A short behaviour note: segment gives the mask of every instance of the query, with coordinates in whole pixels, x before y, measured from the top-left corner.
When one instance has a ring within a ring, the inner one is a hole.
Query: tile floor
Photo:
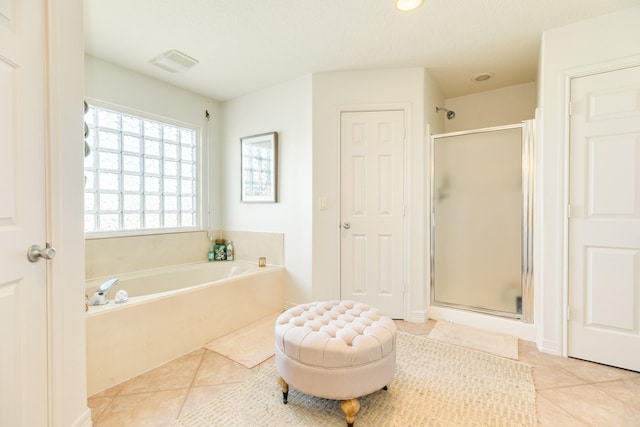
[[[273,363],[273,357],[251,370],[222,356],[203,348],[181,357],[151,371],[90,397],[88,402],[92,412],[93,425],[97,427],[116,426],[121,427],[154,426],[168,426],[176,418],[198,408],[256,372],[263,366]],[[573,359],[568,359],[540,353],[533,343],[520,341],[519,352],[520,361],[533,366],[537,398],[538,420],[540,426],[609,426],[622,427],[640,426],[640,373],[633,372]],[[427,335],[435,322],[419,324],[396,321],[399,330],[418,335]]]

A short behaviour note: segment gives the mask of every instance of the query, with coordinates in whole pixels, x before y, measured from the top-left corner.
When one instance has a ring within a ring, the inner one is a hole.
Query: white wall
[[[311,103],[311,76],[307,75],[298,79],[268,88],[224,103],[220,172],[221,188],[222,229],[236,231],[273,232],[285,233],[284,262],[288,276],[285,288],[285,300],[288,305],[309,301],[312,295],[311,285],[312,243],[311,228],[312,224],[311,211],[312,166]],[[241,203],[240,198],[240,137],[273,131],[278,132],[279,143],[278,174],[278,203]],[[270,254],[265,254],[268,262]]]
[[[220,180],[220,175],[215,175],[219,170],[219,134],[221,126],[220,111],[220,103],[205,97],[138,73],[89,55],[85,55],[85,96],[90,100],[98,100],[137,111],[184,122],[200,128],[204,156],[209,154],[213,172],[210,178],[214,183]],[[203,206],[202,225],[206,230],[208,222],[212,230],[219,229],[221,213],[214,209],[209,220],[206,216],[207,206]],[[210,196],[212,206],[219,206],[218,186],[212,184]],[[201,181],[204,194],[208,191],[205,163],[199,168],[203,174]],[[210,116],[209,122],[205,117],[205,110],[209,110]]]
[[[424,78],[423,82],[424,88],[424,93],[423,97],[424,101],[424,120],[430,134],[439,134],[445,132],[445,114],[441,113],[436,113],[435,107],[445,105],[445,99],[440,89],[436,83],[431,77],[427,69],[424,74]]]
[[[534,262],[535,268],[536,316],[538,327],[538,346],[544,351],[556,354],[566,354],[565,312],[567,291],[566,276],[566,243],[567,229],[565,209],[568,198],[566,189],[567,183],[568,109],[568,82],[570,77],[602,71],[610,67],[640,64],[640,6],[584,21],[565,27],[545,32],[543,36],[539,70],[540,82],[538,103],[540,107],[539,144],[536,175],[535,226],[536,233]]]
[[[407,301],[406,318],[422,322],[426,317],[426,279],[428,275],[428,266],[424,240],[427,227],[425,212],[428,187],[426,182],[427,140],[425,133],[425,117],[434,118],[424,114],[425,96],[436,98],[427,101],[434,104],[443,100],[436,86],[422,68],[398,69],[319,73],[313,76],[313,289],[313,299],[339,298],[339,256],[340,242],[339,231],[340,215],[339,195],[339,113],[341,109],[406,108],[408,112],[407,123],[407,198],[406,202],[408,222],[407,239],[408,282],[411,298]],[[328,199],[328,209],[320,211],[319,206],[320,196]]]
[[[437,113],[444,118],[445,132],[452,132],[498,126],[519,123],[524,120],[534,119],[537,102],[536,82],[531,82],[453,98],[446,99],[444,106],[448,109],[452,110],[457,114],[452,120],[446,119],[446,112]]]

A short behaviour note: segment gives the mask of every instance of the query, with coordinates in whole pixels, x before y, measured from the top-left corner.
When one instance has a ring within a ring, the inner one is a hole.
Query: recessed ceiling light
[[[483,82],[492,79],[495,75],[494,73],[488,72],[484,72],[486,73],[482,73],[478,74],[471,79],[472,81],[477,82]]]
[[[424,0],[396,0],[396,8],[401,11],[410,11],[415,9],[422,5]]]
[[[177,50],[173,49],[158,56],[149,61],[152,64],[172,73],[185,71],[199,63],[197,60]]]

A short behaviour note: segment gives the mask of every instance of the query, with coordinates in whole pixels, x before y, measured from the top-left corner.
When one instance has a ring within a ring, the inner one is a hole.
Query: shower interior
[[[431,304],[518,319],[528,323],[533,322],[533,295],[531,275],[532,261],[532,173],[533,121],[527,121],[520,124],[433,136],[431,152]]]

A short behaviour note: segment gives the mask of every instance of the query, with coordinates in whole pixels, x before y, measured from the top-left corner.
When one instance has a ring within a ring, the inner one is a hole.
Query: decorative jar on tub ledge
[[[215,241],[214,252],[214,260],[217,261],[225,260],[227,259],[226,250],[226,244],[224,239],[216,239]]]

